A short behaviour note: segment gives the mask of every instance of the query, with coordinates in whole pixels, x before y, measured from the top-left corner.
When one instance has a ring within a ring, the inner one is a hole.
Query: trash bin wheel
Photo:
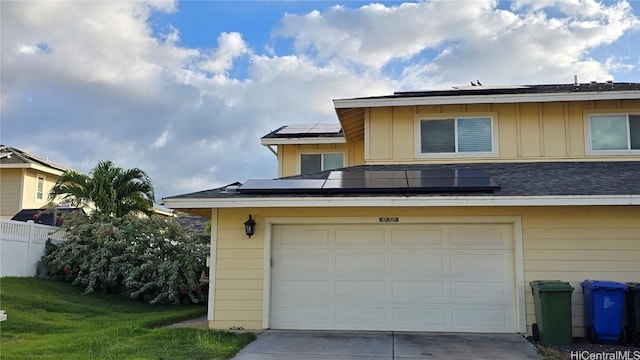
[[[590,343],[595,343],[596,341],[596,337],[594,325],[590,325],[587,330],[587,341]]]
[[[533,324],[532,325],[532,331],[533,339],[536,341],[540,341],[540,337],[538,325],[539,324],[535,323]]]

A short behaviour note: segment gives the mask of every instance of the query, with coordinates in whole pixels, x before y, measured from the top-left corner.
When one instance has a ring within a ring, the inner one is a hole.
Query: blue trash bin
[[[589,342],[595,342],[618,343],[622,341],[623,317],[625,294],[627,291],[627,286],[623,284],[611,281],[584,280],[581,284],[583,289],[584,303],[584,318],[585,336]]]

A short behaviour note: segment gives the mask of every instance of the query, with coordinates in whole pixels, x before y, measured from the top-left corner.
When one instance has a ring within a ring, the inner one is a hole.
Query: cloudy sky
[[[260,137],[283,124],[337,122],[331,99],[389,94],[394,91],[450,88],[478,79],[484,84],[521,84],[570,83],[577,73],[580,82],[597,81],[640,82],[640,1],[550,0],[463,0],[414,2],[306,1],[166,1],[1,1],[1,111],[0,142],[49,158],[58,163],[86,173],[101,160],[109,160],[124,168],[140,167],[152,177],[158,198],[207,189],[246,179],[276,177],[276,157],[259,143]]]

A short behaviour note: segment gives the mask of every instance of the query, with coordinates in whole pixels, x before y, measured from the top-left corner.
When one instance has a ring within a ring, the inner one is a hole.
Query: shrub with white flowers
[[[65,218],[64,227],[67,233],[66,241],[58,245],[47,242],[47,253],[40,262],[40,269],[53,278],[60,279],[84,287],[86,294],[96,291],[125,294],[132,298],[155,304],[169,304],[196,303],[206,301],[207,288],[199,282],[199,277],[206,267],[206,258],[209,253],[209,244],[203,237],[181,227],[175,218],[167,218],[156,215],[141,218],[131,214],[116,218],[98,215],[90,217],[78,214]]]

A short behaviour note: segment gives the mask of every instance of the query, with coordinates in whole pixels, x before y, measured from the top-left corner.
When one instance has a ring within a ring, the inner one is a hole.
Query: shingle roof
[[[368,97],[353,98],[352,100],[363,99],[384,99],[414,97],[431,97],[471,95],[497,95],[520,94],[541,94],[564,93],[602,92],[617,91],[640,91],[640,83],[631,83],[609,82],[602,83],[592,82],[593,83],[570,84],[553,84],[531,85],[497,86],[473,86],[455,87],[454,89],[446,90],[415,91],[399,92],[395,92],[391,95]]]
[[[336,137],[345,137],[338,123],[334,124],[313,124],[285,125],[263,136],[262,139],[293,138],[299,138]]]
[[[9,164],[36,164],[45,166],[56,170],[63,171],[69,170],[68,168],[51,162],[47,159],[21,150],[10,146],[0,145],[0,165]]]
[[[399,194],[394,192],[395,196],[462,196],[468,195],[481,196],[526,196],[583,195],[589,196],[604,195],[640,195],[640,161],[619,161],[615,162],[540,162],[494,163],[445,164],[423,165],[366,165],[337,169],[343,171],[377,171],[422,170],[475,169],[485,170],[492,179],[500,186],[499,190],[489,193],[470,192],[466,193],[416,193],[408,192]],[[225,190],[227,186],[219,188],[170,197],[172,199],[210,199],[292,197],[308,197],[312,198],[325,197],[363,196],[372,197],[390,195],[385,193],[355,194],[299,194],[245,194]],[[331,171],[289,177],[285,179],[326,179]]]

